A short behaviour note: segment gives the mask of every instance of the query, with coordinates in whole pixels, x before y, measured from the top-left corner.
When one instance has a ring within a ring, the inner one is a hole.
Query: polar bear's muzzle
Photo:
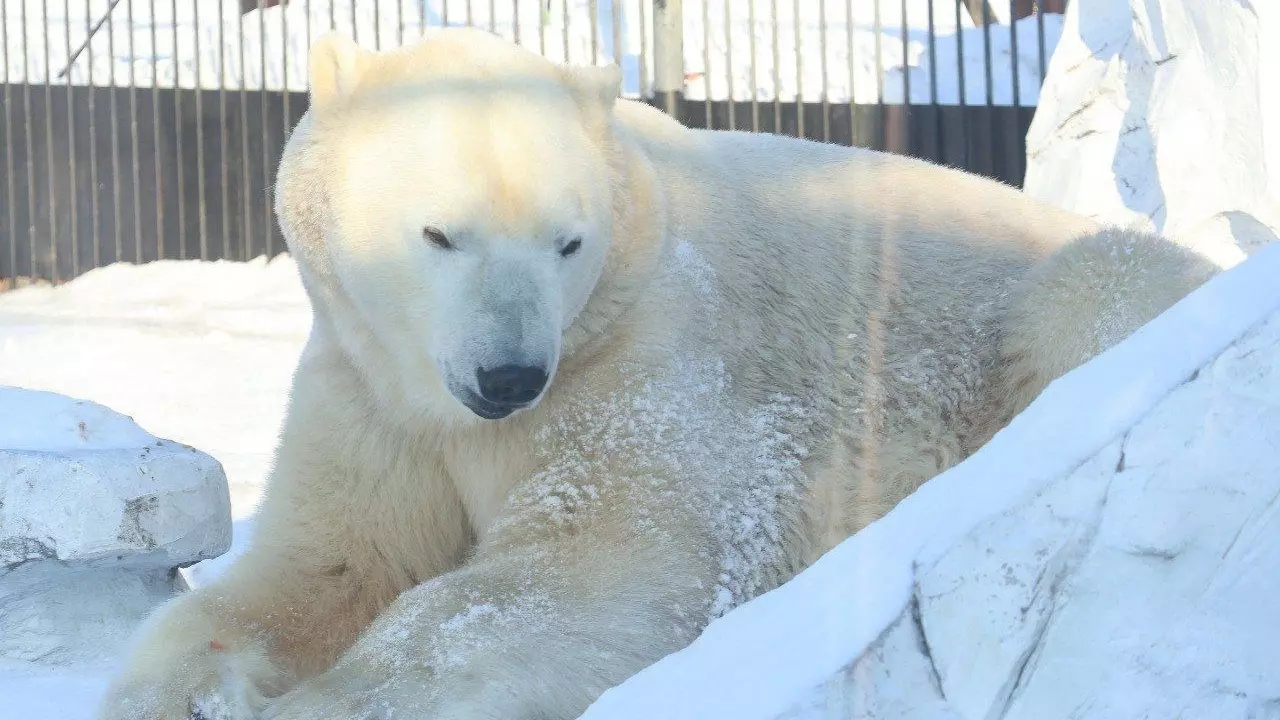
[[[497,420],[537,404],[555,375],[560,350],[561,324],[559,284],[554,263],[541,267],[543,257],[526,258],[524,252],[511,259],[492,257],[498,253],[492,250],[478,273],[456,279],[444,294],[443,314],[450,322],[440,324],[450,329],[432,351],[449,391],[456,400],[482,419]]]
[[[465,391],[459,399],[477,415],[485,419],[500,419],[529,406],[541,395],[549,380],[547,369],[540,366],[512,365],[501,365],[491,369],[479,368],[476,372],[476,381],[478,392]]]

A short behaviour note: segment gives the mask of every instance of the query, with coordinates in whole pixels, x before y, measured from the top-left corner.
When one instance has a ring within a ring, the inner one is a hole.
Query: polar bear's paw
[[[134,667],[110,689],[100,709],[99,720],[256,720],[270,699],[279,692],[281,676],[266,658],[261,648],[250,647],[234,653],[216,649],[216,644],[209,651],[170,658],[164,663],[147,662]]]

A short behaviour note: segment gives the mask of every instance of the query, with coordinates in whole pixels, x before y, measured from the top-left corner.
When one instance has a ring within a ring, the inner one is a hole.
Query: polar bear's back
[[[989,430],[1010,296],[1032,269],[1077,238],[1098,232],[1093,221],[1050,207],[998,182],[904,157],[774,135],[686,130],[656,110],[622,104],[619,117],[636,133],[656,168],[669,205],[668,232],[675,242],[676,267],[700,268],[678,304],[698,309],[685,314],[684,336],[719,350],[747,402],[763,402],[775,393],[817,400],[831,411],[822,423],[808,429],[816,507],[809,513],[834,541],[881,514],[925,480],[968,455]]]

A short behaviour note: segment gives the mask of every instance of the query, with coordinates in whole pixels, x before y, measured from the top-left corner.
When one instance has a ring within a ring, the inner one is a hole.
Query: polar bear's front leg
[[[317,351],[306,354],[298,370],[273,474],[257,517],[252,545],[214,583],[173,599],[146,622],[100,707],[100,720],[184,720],[206,700],[223,707],[203,713],[211,720],[255,720],[261,707],[299,681],[326,671],[402,590],[456,566],[470,540],[455,490],[412,453],[418,445],[389,428],[368,424],[362,387],[338,357]],[[353,437],[353,425],[364,433]]]
[[[602,692],[693,640],[706,617],[708,589],[714,576],[707,560],[692,549],[700,543],[687,536],[672,538],[671,526],[648,532],[624,531],[615,526],[545,538],[522,546],[489,545],[469,564],[403,593],[329,672],[300,686],[269,707],[264,716],[273,720],[349,720],[379,718],[429,718],[433,720],[527,719],[566,720],[577,717]]]
[[[100,709],[101,720],[186,720],[192,717],[213,720],[254,720],[270,698],[280,695],[301,677],[307,677],[328,668],[373,616],[391,600],[395,593],[353,572],[341,574],[312,562],[322,549],[296,555],[273,546],[253,547],[214,584],[180,595],[158,609],[140,630],[121,673],[114,678]],[[292,552],[305,546],[281,543]]]

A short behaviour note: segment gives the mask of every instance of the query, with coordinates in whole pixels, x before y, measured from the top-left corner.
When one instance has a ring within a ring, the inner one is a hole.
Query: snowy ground
[[[648,0],[570,0],[552,2],[549,14],[541,11],[542,2],[470,0],[294,0],[287,5],[241,15],[233,0],[126,0],[107,13],[111,0],[4,0],[3,59],[9,82],[44,82],[107,85],[305,90],[307,48],[314,37],[334,27],[372,48],[390,48],[411,40],[425,27],[470,23],[489,28],[561,62],[617,62],[624,68],[626,95],[653,86],[653,20]],[[1043,70],[1061,35],[1062,15],[1044,15],[1043,33],[1034,16],[1017,23],[1016,38],[1009,25],[1007,2],[995,15],[1002,23],[983,31],[951,0],[687,0],[684,4],[684,54],[689,98],[704,98],[709,81],[713,98],[822,101],[900,102],[904,96],[904,59],[912,103],[932,102],[931,78],[937,77],[936,102],[957,104],[963,69],[966,104],[985,104],[989,86],[994,104],[1012,105],[1016,73],[1019,105],[1035,106]],[[68,57],[83,43],[94,23],[106,17],[88,48],[68,69]],[[930,5],[935,42],[930,53]],[[991,57],[991,81],[988,85],[985,60]]]
[[[130,416],[149,433],[187,443],[214,455],[223,463],[232,486],[233,508],[237,518],[250,513],[270,462],[273,439],[282,416],[289,379],[310,325],[309,307],[291,260],[284,258],[268,263],[262,258],[248,263],[163,261],[142,266],[120,264],[98,269],[56,289],[45,286],[0,294],[0,384],[53,391],[95,401]]]

